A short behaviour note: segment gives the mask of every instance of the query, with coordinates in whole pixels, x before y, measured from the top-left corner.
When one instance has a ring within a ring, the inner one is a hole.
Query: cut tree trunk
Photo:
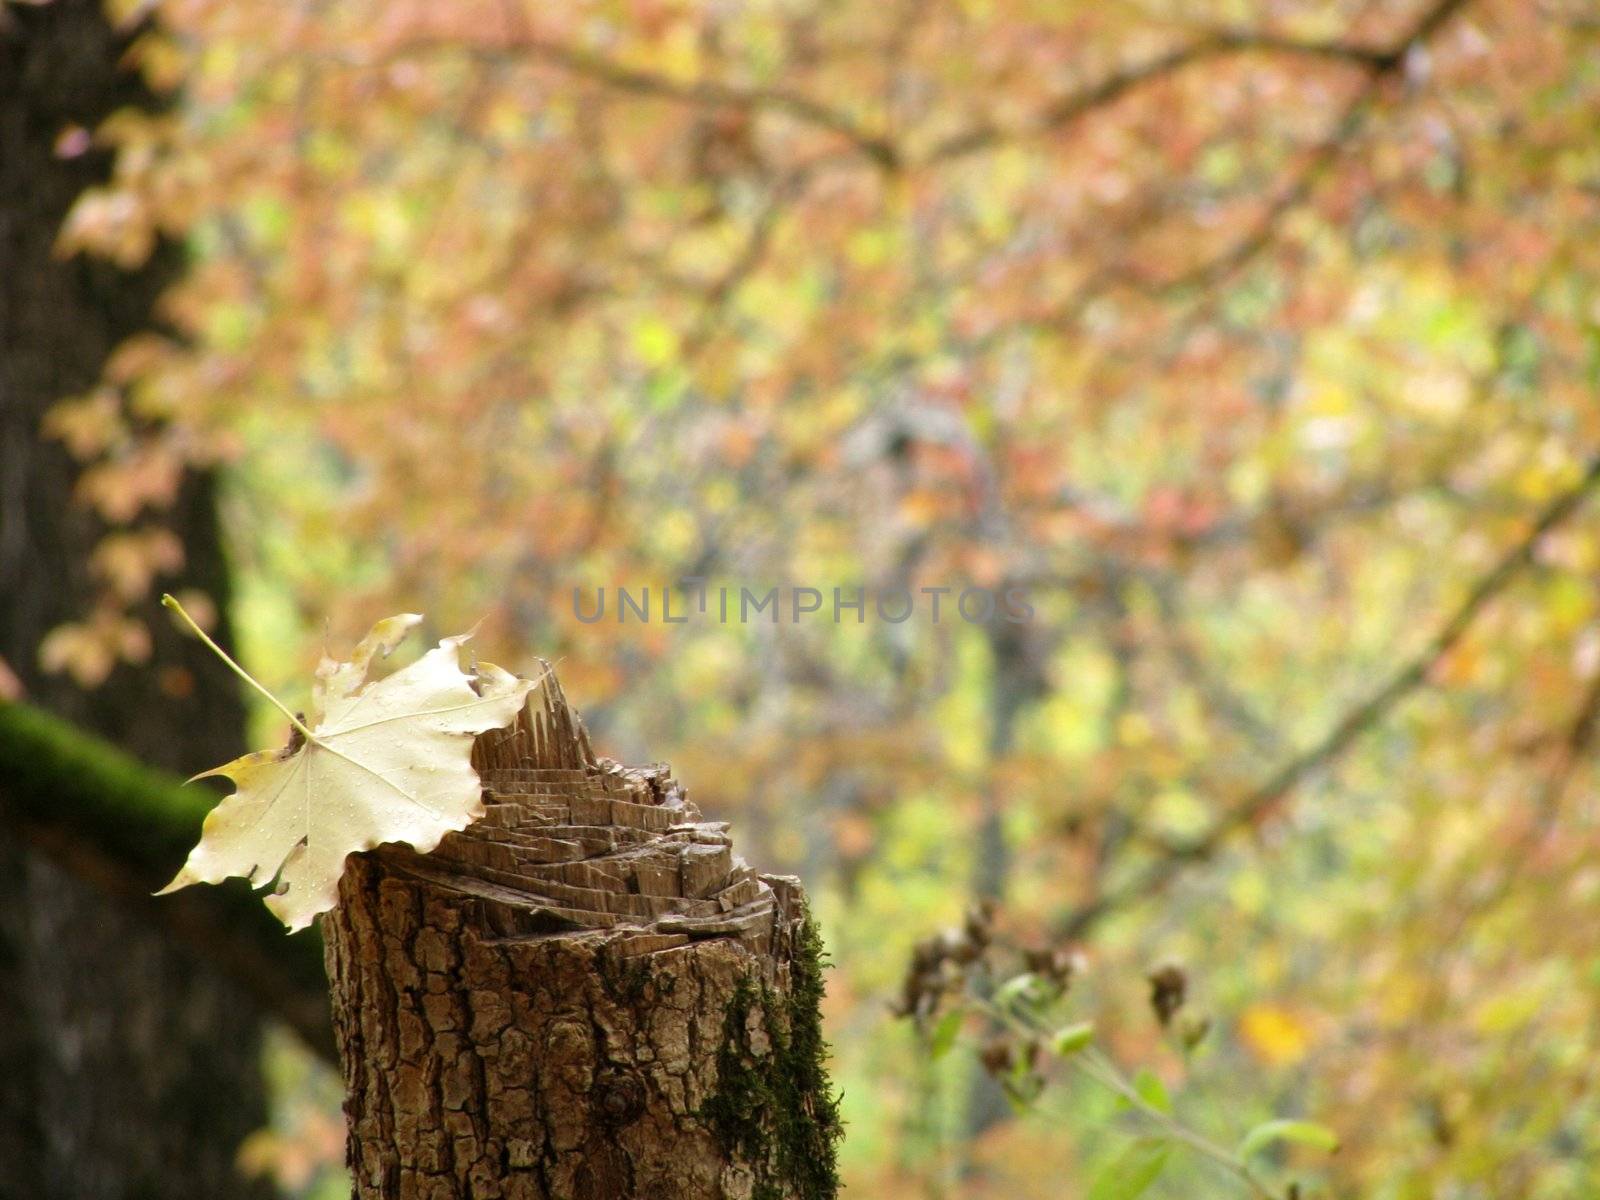
[[[733,855],[725,825],[705,822],[663,765],[629,769],[593,754],[583,728],[548,674],[514,729],[483,735],[473,753],[485,787],[486,817],[424,856],[395,846],[351,857],[324,932],[335,1028],[347,1090],[348,1152],[358,1198],[508,1200],[823,1200],[836,1194],[837,1110],[822,1060],[820,947],[797,879],[759,875]]]

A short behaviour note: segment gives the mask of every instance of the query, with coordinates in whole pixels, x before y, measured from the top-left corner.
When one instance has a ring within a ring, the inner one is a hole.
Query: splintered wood
[[[425,855],[397,845],[350,857],[338,903],[323,925],[350,1129],[349,1154],[357,1197],[438,1200],[738,1200],[831,1197],[832,1108],[823,1083],[794,1083],[784,1056],[797,1011],[815,1032],[815,992],[795,983],[804,972],[804,898],[796,879],[757,874],[733,853],[726,824],[704,821],[665,766],[626,767],[598,755],[549,673],[512,729],[481,735],[473,749],[487,807],[483,818]],[[796,1124],[818,1152],[794,1152]]]
[[[563,697],[553,674],[547,674],[512,730],[483,734],[474,745],[473,764],[484,784],[485,817],[463,832],[451,834],[428,856],[396,854],[396,865],[478,899],[483,927],[507,937],[586,929],[614,931],[613,949],[620,954],[647,953],[686,943],[693,937],[736,937],[760,955],[770,952],[775,913],[788,920],[793,879],[760,876],[734,855],[726,823],[704,821],[664,763],[633,769],[594,754],[586,731]]]

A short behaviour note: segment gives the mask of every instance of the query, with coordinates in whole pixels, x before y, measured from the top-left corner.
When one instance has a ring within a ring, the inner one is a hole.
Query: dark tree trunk
[[[39,641],[56,625],[85,615],[97,591],[87,561],[103,530],[96,518],[71,502],[80,470],[60,445],[40,439],[39,420],[51,405],[93,387],[110,352],[126,337],[151,326],[156,299],[180,265],[178,248],[162,244],[144,267],[128,272],[103,262],[52,256],[57,230],[76,196],[109,176],[110,156],[97,148],[70,158],[56,154],[57,138],[73,125],[91,130],[117,107],[155,103],[119,64],[127,45],[96,0],[58,0],[46,5],[0,5],[0,653],[36,703],[110,738],[150,763],[187,773],[240,752],[243,714],[236,689],[197,646],[176,636],[152,605],[144,610],[163,671],[122,667],[93,692],[38,670]],[[16,825],[0,826],[0,1076],[0,1197],[10,1200],[247,1196],[262,1190],[234,1177],[234,1155],[241,1137],[264,1122],[256,1015],[235,989],[167,942],[147,923],[141,902],[113,901],[18,840]],[[209,478],[192,474],[162,522],[182,539],[188,556],[180,585],[202,588],[225,607],[226,581]]]
[[[733,856],[724,826],[703,822],[663,766],[630,770],[596,757],[553,681],[546,681],[515,733],[485,734],[476,750],[487,803],[487,817],[425,856],[391,847],[351,858],[324,934],[347,1097],[350,1162],[362,1200],[825,1200],[836,1193],[834,1150],[839,1121],[822,1061],[820,951],[797,880],[758,875]]]
[[[975,901],[1003,903],[1013,861],[1004,828],[1005,810],[998,771],[1014,748],[1018,723],[1026,707],[1048,693],[1040,664],[1044,658],[1027,625],[996,622],[989,627],[988,640],[992,663],[988,696],[989,726],[987,770],[975,846],[971,892]],[[989,1071],[977,1069],[969,1077],[963,1124],[963,1144],[970,1149],[984,1133],[1008,1118],[1013,1110],[1000,1084]],[[971,1171],[970,1155],[964,1169]]]

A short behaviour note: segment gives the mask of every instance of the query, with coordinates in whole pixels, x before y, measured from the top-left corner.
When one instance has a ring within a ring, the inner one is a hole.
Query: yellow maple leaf
[[[241,876],[262,887],[276,879],[278,886],[265,903],[292,932],[337,903],[337,886],[347,855],[388,842],[405,842],[426,854],[449,832],[463,829],[483,815],[480,782],[469,760],[475,735],[511,723],[534,683],[482,662],[469,671],[462,669],[462,652],[469,635],[448,638],[413,663],[374,683],[365,682],[373,657],[386,657],[422,618],[406,613],[377,623],[346,662],[325,658],[317,673],[312,721],[301,720],[227,658],[170,597],[162,598],[245,679],[289,717],[297,734],[287,749],[254,752],[195,777],[229,777],[237,787],[206,818],[200,840],[163,894],[191,884]]]

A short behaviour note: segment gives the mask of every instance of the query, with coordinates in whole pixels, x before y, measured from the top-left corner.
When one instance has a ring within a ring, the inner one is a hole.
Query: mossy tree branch
[[[28,840],[77,875],[97,885],[166,930],[243,985],[319,1053],[332,1061],[334,1053],[320,940],[315,931],[289,936],[242,881],[155,900],[150,893],[166,882],[195,841],[216,794],[199,786],[185,788],[171,775],[148,768],[115,747],[29,705],[0,702],[0,808]]]

